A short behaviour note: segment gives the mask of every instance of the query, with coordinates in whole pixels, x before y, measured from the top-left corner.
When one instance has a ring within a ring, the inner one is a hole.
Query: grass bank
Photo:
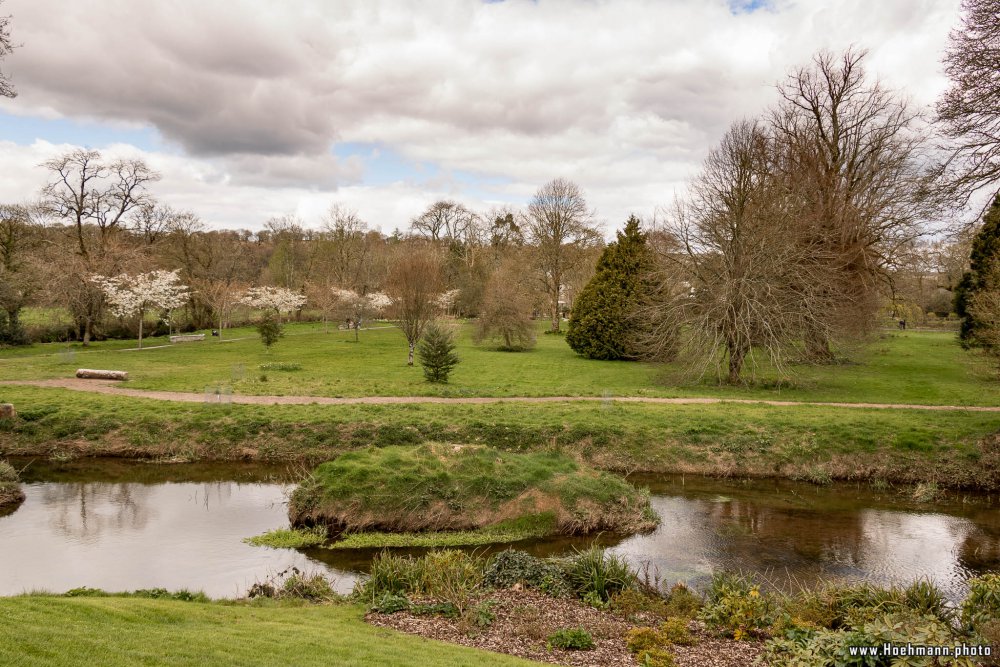
[[[368,625],[363,620],[364,609],[356,605],[285,605],[257,606],[229,603],[205,603],[113,597],[76,597],[27,596],[0,599],[0,664],[47,667],[86,664],[113,666],[152,665],[256,665],[282,667],[286,665],[424,665],[429,666],[484,665],[500,667],[536,664],[514,658],[423,639]]]
[[[485,446],[431,443],[414,446],[394,446],[349,452],[319,466],[292,492],[288,514],[293,525],[325,525],[339,532],[356,533],[370,531],[404,532],[461,531],[491,528],[516,531],[521,521],[524,530],[546,529],[551,534],[587,534],[599,531],[630,533],[655,529],[657,520],[649,505],[649,496],[614,474],[598,471],[562,453],[548,452],[512,453]]]
[[[366,446],[414,445],[430,442],[489,445],[507,451],[564,451],[600,468],[622,472],[668,472],[752,477],[769,476],[819,481],[879,479],[898,483],[934,482],[952,488],[1000,489],[1000,447],[997,414],[956,411],[866,410],[814,406],[716,405],[659,405],[565,402],[541,404],[439,405],[269,406],[180,404],[28,387],[0,386],[0,400],[17,405],[18,417],[0,422],[0,456],[27,455],[63,460],[84,456],[115,456],[166,461],[256,461],[317,463]]]

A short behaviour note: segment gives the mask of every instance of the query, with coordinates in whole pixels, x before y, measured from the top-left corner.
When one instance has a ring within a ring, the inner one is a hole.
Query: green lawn
[[[406,367],[406,345],[400,331],[387,325],[361,333],[361,342],[354,343],[352,333],[335,330],[324,334],[322,324],[289,324],[286,336],[267,354],[251,328],[226,331],[227,338],[243,338],[229,343],[215,340],[162,347],[164,339],[147,339],[148,350],[127,351],[135,342],[115,341],[96,343],[89,350],[60,343],[0,351],[0,379],[33,379],[70,377],[77,367],[114,368],[131,372],[127,387],[195,392],[219,385],[231,385],[235,393],[267,395],[366,396],[374,395],[525,396],[707,396],[814,401],[976,405],[1000,405],[1000,382],[980,353],[962,350],[952,332],[894,332],[882,334],[868,345],[845,352],[847,363],[825,366],[796,365],[780,376],[768,368],[759,369],[758,383],[749,388],[718,386],[712,378],[693,382],[668,379],[676,369],[639,363],[586,360],[573,353],[562,336],[540,335],[537,349],[523,353],[506,353],[472,345],[470,323],[462,325],[458,352],[462,360],[447,386],[426,384],[419,367]]]
[[[261,665],[287,666],[326,665],[516,666],[537,663],[406,635],[364,624],[362,607],[347,605],[256,607],[236,604],[187,602],[128,598],[70,598],[29,596],[0,599],[0,664],[45,667],[88,665],[114,666],[153,665]]]

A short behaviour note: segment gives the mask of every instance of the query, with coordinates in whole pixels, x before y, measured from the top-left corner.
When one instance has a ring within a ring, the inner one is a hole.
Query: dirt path
[[[780,406],[809,406],[863,409],[900,409],[941,411],[1000,412],[1000,406],[963,406],[875,403],[816,402],[702,397],[661,398],[657,397],[596,397],[592,396],[496,397],[375,396],[344,398],[313,396],[271,396],[235,395],[220,397],[200,393],[131,389],[112,381],[67,378],[32,381],[5,381],[0,384],[58,388],[95,393],[178,402],[199,403],[210,402],[210,398],[240,404],[275,405],[381,405],[404,404],[447,404],[550,403],[582,401],[681,405],[726,403]]]

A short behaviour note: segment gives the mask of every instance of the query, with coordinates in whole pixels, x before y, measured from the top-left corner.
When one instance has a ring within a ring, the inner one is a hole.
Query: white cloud
[[[329,152],[334,141],[384,144],[409,159],[505,180],[496,197],[525,198],[543,182],[560,175],[579,181],[599,213],[617,225],[629,211],[651,211],[679,189],[732,120],[758,113],[774,99],[774,83],[820,48],[842,49],[852,45],[871,49],[870,69],[892,87],[904,88],[918,105],[930,104],[946,83],[938,61],[949,30],[956,22],[958,0],[901,0],[779,1],[764,9],[734,15],[725,0],[513,1],[498,3],[451,0],[429,3],[364,0],[352,2],[171,2],[8,0],[16,40],[25,45],[5,62],[21,94],[0,107],[19,114],[95,118],[109,122],[151,125],[182,154],[148,154],[166,176],[155,191],[175,205],[191,207],[216,224],[259,226],[271,213],[315,209],[318,201],[344,200],[386,231],[400,225],[438,195],[462,196],[472,205],[484,205],[490,192],[473,197],[458,183],[402,183],[381,187],[366,186],[360,162],[336,160]],[[39,149],[5,146],[0,161],[20,172],[34,168],[27,155]],[[12,182],[33,179],[20,173],[0,186],[0,198],[24,195]]]

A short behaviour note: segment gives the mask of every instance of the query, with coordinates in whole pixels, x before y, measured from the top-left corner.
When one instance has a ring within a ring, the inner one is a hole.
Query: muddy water
[[[14,513],[0,518],[0,596],[38,589],[61,591],[86,585],[114,591],[156,587],[199,590],[218,597],[238,596],[254,583],[289,567],[329,573],[346,593],[366,567],[374,552],[315,549],[300,551],[250,547],[241,539],[287,524],[285,501],[292,472],[279,468],[232,465],[148,465],[107,461],[57,466],[30,464],[24,474],[27,499]],[[804,584],[831,578],[865,579],[885,583],[927,578],[942,586],[953,599],[961,596],[968,576],[1000,567],[1000,502],[994,497],[949,495],[932,504],[912,502],[899,488],[880,491],[849,485],[816,486],[774,481],[741,482],[698,478],[635,478],[635,482],[650,487],[662,524],[655,533],[622,539],[606,535],[596,540],[637,562],[646,561],[667,582],[682,580],[698,586],[719,568],[759,573],[780,585],[793,581]],[[539,555],[562,554],[595,540],[559,539],[517,545]]]

